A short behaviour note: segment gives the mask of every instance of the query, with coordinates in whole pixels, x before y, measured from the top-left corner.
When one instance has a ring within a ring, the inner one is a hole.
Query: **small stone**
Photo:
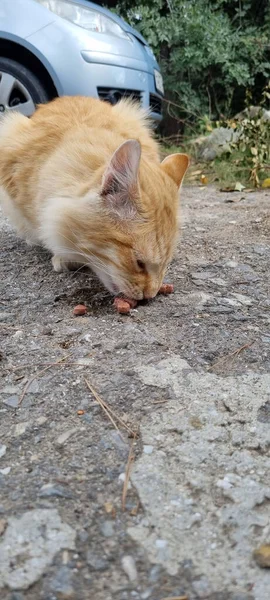
[[[143,451],[144,453],[149,455],[152,454],[153,450],[153,446],[149,445],[144,445],[143,447]]]
[[[4,519],[0,519],[0,536],[3,535],[4,532],[7,526],[7,521]]]
[[[259,409],[257,415],[257,419],[259,422],[266,423],[270,423],[270,400],[267,400]]]
[[[78,428],[72,428],[61,434],[57,439],[55,443],[56,443],[56,445],[60,447],[64,445],[69,439],[72,436],[78,431]]]
[[[19,592],[13,592],[9,598],[8,600],[24,600],[25,597]]]
[[[23,337],[24,333],[22,330],[17,330],[12,337],[13,337],[14,340],[19,339]]]
[[[9,474],[11,470],[11,467],[6,467],[2,469],[0,469],[0,474],[5,475]]]
[[[194,581],[193,580],[192,586],[198,597],[203,599],[209,597],[211,592],[210,585],[206,577],[200,577],[202,578]]]
[[[87,551],[86,560],[88,565],[94,570],[99,571],[103,571],[107,569],[108,567],[108,561],[103,558],[100,556],[94,553],[90,550]]]
[[[123,557],[121,561],[122,567],[127,576],[131,583],[135,583],[137,581],[138,577],[136,566],[135,562],[132,556],[127,555]]]
[[[53,332],[51,327],[49,326],[45,326],[42,331],[41,333],[44,335],[48,335],[49,336],[53,335]]]
[[[101,524],[100,529],[101,533],[107,538],[112,537],[115,533],[114,527],[114,523],[112,521],[106,520]]]
[[[15,395],[9,397],[4,400],[3,401],[4,404],[12,408],[17,408],[19,405],[19,396]]]
[[[45,424],[48,420],[48,418],[44,416],[41,416],[37,418],[36,423],[39,426],[41,426]]]
[[[0,458],[5,455],[6,451],[6,445],[0,444]]]
[[[74,589],[72,583],[72,573],[70,569],[66,566],[61,566],[58,570],[55,576],[50,583],[50,587],[52,591],[60,595],[61,600],[72,598],[74,598]]]
[[[44,498],[51,497],[72,498],[72,494],[66,487],[62,486],[61,485],[57,486],[51,483],[42,486],[39,492],[38,496]]]
[[[48,570],[53,561],[55,555],[62,549],[69,549],[74,550],[76,533],[70,526],[62,521],[57,510],[53,509],[37,509],[22,513],[17,517],[10,517],[8,521],[8,525],[1,541],[0,582],[0,587],[8,587],[10,590],[27,589],[40,579],[44,573]]]
[[[253,556],[256,562],[260,567],[265,568],[270,568],[270,544],[263,544],[253,552]]]
[[[214,277],[214,275],[213,271],[208,271],[204,270],[206,271],[193,272],[189,275],[191,275],[192,279],[198,279],[205,280],[210,279]]]
[[[29,422],[22,422],[15,425],[14,430],[14,436],[17,437],[18,437],[24,434],[26,431],[29,425]]]

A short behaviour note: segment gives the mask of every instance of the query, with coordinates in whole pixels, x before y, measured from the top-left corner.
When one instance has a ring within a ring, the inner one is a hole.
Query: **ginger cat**
[[[96,99],[81,97],[62,97],[39,107],[30,120],[17,112],[4,117],[0,122],[0,181],[2,206],[20,234],[30,243],[40,243],[53,253],[52,263],[56,272],[75,264],[89,265],[110,292],[115,295],[121,293],[133,299],[151,298],[156,295],[162,283],[166,268],[172,256],[178,232],[178,191],[188,165],[188,157],[184,154],[173,154],[160,163],[158,146],[154,139],[144,111],[129,101],[123,100],[114,106]]]

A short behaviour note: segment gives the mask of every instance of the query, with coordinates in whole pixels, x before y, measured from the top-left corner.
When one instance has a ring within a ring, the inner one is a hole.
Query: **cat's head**
[[[175,154],[168,157],[161,163],[147,159],[146,155],[141,155],[141,144],[135,140],[127,140],[115,151],[104,173],[97,197],[91,203],[91,193],[89,193],[89,204],[91,208],[88,221],[87,213],[84,213],[84,222],[76,228],[74,218],[72,228],[76,235],[76,242],[91,267],[109,291],[116,295],[120,293],[135,299],[151,298],[156,295],[163,281],[167,266],[172,257],[178,234],[179,189],[189,162],[186,154]]]

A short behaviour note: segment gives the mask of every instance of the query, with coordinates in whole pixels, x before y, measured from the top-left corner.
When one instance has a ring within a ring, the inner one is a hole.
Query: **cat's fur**
[[[65,97],[40,106],[30,120],[17,112],[7,116],[0,123],[0,173],[1,197],[4,209],[17,229],[19,234],[29,242],[40,243],[53,253],[52,263],[56,271],[64,269],[71,263],[88,264],[113,294],[122,293],[136,299],[155,296],[162,282],[166,268],[172,256],[178,229],[178,191],[188,165],[188,156],[180,154],[172,155],[160,163],[158,145],[154,140],[144,112],[138,107],[127,101],[122,101],[115,106],[93,99],[81,97]]]

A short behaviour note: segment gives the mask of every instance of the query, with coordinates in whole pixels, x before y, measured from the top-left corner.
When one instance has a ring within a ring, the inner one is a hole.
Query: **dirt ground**
[[[221,193],[212,187],[185,187],[182,192],[183,216],[181,239],[167,279],[175,284],[175,293],[168,297],[160,296],[123,317],[115,313],[110,296],[89,271],[56,275],[52,270],[48,253],[39,248],[30,248],[18,239],[7,222],[1,216],[1,304],[0,501],[0,600],[168,600],[268,600],[270,585],[270,570],[262,567],[264,560],[270,566],[270,552],[260,546],[270,543],[270,293],[270,192]],[[83,301],[89,307],[87,316],[73,317],[72,308]],[[112,422],[87,385],[113,410]]]

